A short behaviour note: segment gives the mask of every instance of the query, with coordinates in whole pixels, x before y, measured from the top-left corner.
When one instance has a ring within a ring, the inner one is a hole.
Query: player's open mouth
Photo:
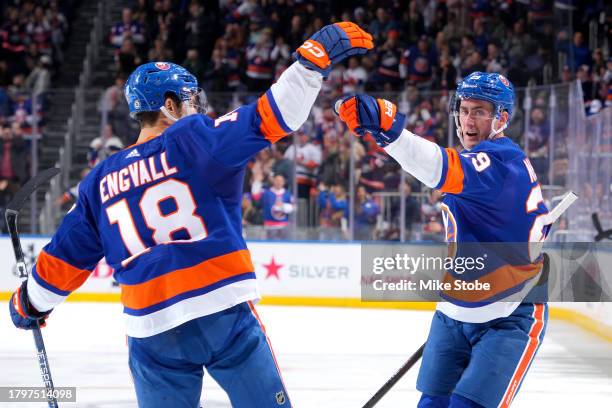
[[[478,136],[478,132],[474,131],[470,132],[472,131],[467,131],[466,130],[465,135],[471,138],[477,137]]]

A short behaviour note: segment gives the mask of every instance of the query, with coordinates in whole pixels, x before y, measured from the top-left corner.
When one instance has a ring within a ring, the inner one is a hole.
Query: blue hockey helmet
[[[164,106],[165,98],[168,93],[173,94],[182,102],[190,101],[197,113],[205,113],[207,103],[205,94],[198,86],[198,82],[195,76],[186,69],[179,65],[167,62],[150,62],[140,66],[130,75],[125,84],[124,91],[131,117],[135,118],[139,112],[158,111]]]
[[[473,72],[457,84],[457,89],[450,105],[451,114],[456,114],[458,113],[461,100],[468,99],[484,100],[493,104],[495,118],[499,119],[503,111],[507,111],[510,119],[512,116],[515,96],[513,84],[502,75],[497,73],[493,73]]]

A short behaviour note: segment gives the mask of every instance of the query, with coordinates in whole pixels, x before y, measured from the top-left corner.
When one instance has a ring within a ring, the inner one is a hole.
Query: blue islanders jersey
[[[220,311],[246,301],[258,299],[254,268],[241,231],[241,196],[245,165],[252,156],[300,126],[306,118],[320,88],[320,74],[308,71],[296,63],[284,73],[276,84],[253,104],[243,106],[215,120],[202,115],[193,115],[180,119],[158,136],[113,155],[95,167],[80,184],[77,202],[39,256],[28,284],[29,299],[38,310],[49,310],[82,285],[102,257],[115,269],[114,278],[120,285],[128,336],[149,337],[193,319]]]
[[[442,297],[447,301],[438,304],[438,309],[447,315],[458,320],[473,322],[482,322],[511,314],[520,302],[513,299],[522,299],[538,280],[542,265],[542,258],[530,243],[541,242],[546,238],[549,226],[544,225],[544,216],[548,213],[534,169],[520,147],[506,137],[482,142],[470,150],[459,153],[453,149],[442,149],[442,170],[440,180],[435,187],[445,193],[442,206],[443,215],[449,247],[455,257],[473,257],[486,255],[481,268],[472,268],[467,274],[464,267],[459,274],[454,270],[448,270],[444,281],[452,283],[456,280],[477,281],[490,284],[490,290],[469,291],[453,289],[442,293]]]
[[[291,192],[283,188],[282,190],[266,189],[264,190],[261,198],[263,211],[264,223],[265,226],[274,227],[283,227],[288,225],[289,221],[289,212],[286,207],[287,203],[292,211],[292,199]]]

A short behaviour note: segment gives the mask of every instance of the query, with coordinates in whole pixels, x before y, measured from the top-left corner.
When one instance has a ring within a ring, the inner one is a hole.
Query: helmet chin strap
[[[495,130],[495,127],[498,121],[498,119],[496,118],[492,120],[491,126],[491,130],[488,136],[488,139],[491,139],[498,134],[504,131],[507,127],[507,122],[502,125],[499,129]]]
[[[170,120],[174,122],[178,121],[181,118],[177,118],[172,115],[165,107],[166,106],[162,106],[160,109],[161,112]]]
[[[198,113],[196,109],[190,106],[185,106],[186,102],[181,105],[181,116],[178,118],[174,117],[163,105],[160,109],[160,110],[167,118],[174,122],[175,122],[184,117],[187,116]]]

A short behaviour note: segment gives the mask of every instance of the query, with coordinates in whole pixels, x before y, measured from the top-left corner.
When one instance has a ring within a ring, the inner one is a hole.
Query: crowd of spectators
[[[397,239],[400,207],[397,191],[406,191],[405,215],[407,232],[431,239],[441,239],[443,227],[438,214],[439,193],[421,190],[421,185],[408,176],[402,185],[399,167],[370,140],[353,139],[332,112],[332,102],[343,95],[364,91],[393,100],[407,117],[407,129],[443,146],[458,145],[447,116],[448,97],[458,81],[472,71],[499,72],[508,77],[516,87],[568,82],[580,78],[589,114],[611,104],[612,62],[604,41],[612,15],[603,2],[537,1],[392,0],[376,2],[369,1],[257,0],[197,1],[140,0],[122,10],[121,19],[112,26],[107,43],[115,50],[117,83],[106,93],[112,107],[108,121],[126,120],[125,106],[117,95],[127,75],[139,64],[150,60],[169,60],[182,64],[195,74],[208,94],[214,112],[222,113],[252,99],[234,96],[262,93],[292,62],[291,54],[306,39],[327,23],[346,20],[354,21],[374,36],[376,47],[364,56],[354,57],[332,70],[308,122],[294,135],[258,155],[249,166],[245,180],[243,207],[246,226],[265,224],[266,210],[258,196],[273,188],[283,204],[291,204],[299,227],[314,227],[321,238],[336,239],[347,236],[349,214],[353,212],[353,232],[358,239]],[[516,140],[527,140],[529,154],[543,183],[562,181],[563,151],[550,170],[550,106],[547,95],[534,94],[532,106],[524,110],[522,92],[507,134]],[[354,191],[350,191],[351,155],[356,166]],[[283,175],[283,189],[274,186],[278,175]],[[114,130],[129,128],[116,124]]]
[[[50,86],[54,70],[63,60],[62,46],[68,32],[68,22],[64,13],[64,8],[69,6],[69,1],[59,2],[55,0],[23,1],[9,0],[0,2],[0,138],[2,142],[0,149],[0,217],[4,212],[4,208],[20,185],[29,179],[30,171],[30,141],[33,135],[40,134],[40,126],[44,125],[44,114],[47,103],[45,95]],[[0,223],[0,232],[4,227],[4,223]]]

